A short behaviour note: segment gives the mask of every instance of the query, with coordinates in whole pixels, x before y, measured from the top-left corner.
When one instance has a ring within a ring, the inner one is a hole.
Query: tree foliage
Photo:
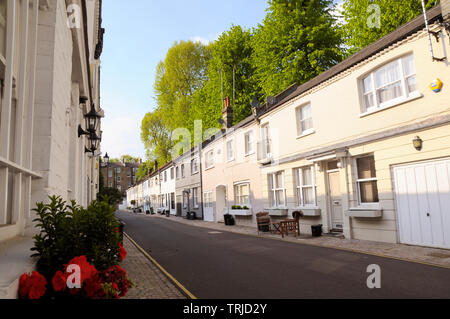
[[[156,158],[162,163],[168,163],[171,159],[171,150],[173,143],[171,139],[171,132],[169,128],[165,125],[165,121],[163,119],[162,112],[157,110],[153,112],[147,113],[142,121],[141,128],[141,139],[146,149],[148,159],[152,158]]]
[[[233,109],[234,107],[234,123],[241,121],[251,114],[250,102],[257,89],[257,85],[254,78],[254,69],[251,58],[253,54],[252,39],[252,32],[239,26],[233,26],[227,31],[223,32],[216,42],[212,45],[212,56],[208,63],[207,74],[207,79],[203,87],[195,93],[193,98],[192,115],[196,119],[202,120],[204,130],[215,127],[220,129],[221,125],[217,122],[222,116],[222,98],[227,96],[231,98]],[[233,102],[233,94],[235,97]]]
[[[147,162],[143,162],[139,167],[136,173],[136,181],[139,182],[149,174],[152,169],[152,162],[150,161],[145,161]]]
[[[334,7],[333,0],[270,0],[267,15],[262,23],[255,31],[253,48],[254,48],[253,64],[256,69],[256,80],[262,88],[261,92],[263,97],[277,94],[295,83],[302,84],[328,69],[342,60],[341,35],[335,17],[331,14]]]
[[[344,32],[346,46],[348,47],[348,53],[353,54],[403,25],[419,15],[423,12],[421,0],[344,0],[342,14],[345,22],[342,27]],[[426,7],[430,8],[438,3],[438,0],[426,0]]]

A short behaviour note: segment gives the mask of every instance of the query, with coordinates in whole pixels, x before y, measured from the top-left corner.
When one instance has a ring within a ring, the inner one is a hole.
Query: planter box
[[[249,209],[232,209],[229,211],[231,215],[238,216],[252,216],[252,211]]]
[[[316,208],[312,207],[308,208],[302,207],[304,208],[299,208],[292,210],[292,212],[297,211],[301,211],[305,217],[317,217],[321,216],[321,210],[320,208]]]
[[[264,210],[268,211],[270,216],[283,217],[288,215],[288,209],[273,209],[269,208]]]
[[[381,209],[369,209],[357,208],[353,208],[346,212],[346,216],[350,217],[359,218],[380,218],[384,215]]]

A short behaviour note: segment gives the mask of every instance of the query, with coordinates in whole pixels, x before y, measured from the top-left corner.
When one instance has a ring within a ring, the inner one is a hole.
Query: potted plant
[[[237,216],[251,216],[252,214],[251,210],[246,206],[233,205],[231,210],[231,214]]]

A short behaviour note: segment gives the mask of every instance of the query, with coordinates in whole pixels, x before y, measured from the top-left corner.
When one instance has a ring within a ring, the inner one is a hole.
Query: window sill
[[[306,131],[300,135],[296,137],[296,139],[300,139],[305,137],[316,133],[316,132],[313,128],[313,130]]]
[[[310,217],[314,217],[321,216],[321,210],[319,207],[311,206],[304,206],[300,207],[297,207],[293,209],[293,213],[295,211],[301,211],[303,214],[303,216]]]
[[[252,152],[245,154],[245,157],[247,157],[255,154],[254,150],[253,152]]]
[[[252,210],[250,209],[231,209],[230,212],[231,215],[240,216],[252,216]]]
[[[416,92],[417,93],[412,93],[408,98],[399,100],[393,100],[395,101],[385,103],[384,105],[376,109],[360,114],[360,118],[362,118],[378,112],[406,103],[423,97],[423,94]]]
[[[269,215],[272,216],[274,216],[283,217],[288,215],[288,208],[286,207],[277,207],[273,208],[269,208],[265,209],[265,210],[269,211]]]
[[[205,168],[205,171],[210,170],[215,168],[215,166],[213,166]]]
[[[361,218],[381,218],[383,215],[383,210],[378,206],[361,206],[357,207],[351,208],[346,212],[346,216],[350,217]]]

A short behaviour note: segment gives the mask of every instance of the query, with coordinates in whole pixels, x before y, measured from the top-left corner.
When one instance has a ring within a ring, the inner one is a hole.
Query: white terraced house
[[[90,129],[101,137],[99,118],[103,112],[100,107],[99,81],[100,63],[104,31],[101,27],[101,1],[27,0],[1,0],[0,5],[0,75],[2,86],[0,105],[0,254],[2,261],[0,265],[0,299],[17,297],[19,276],[34,269],[34,260],[30,258],[33,243],[32,236],[37,232],[32,221],[36,215],[31,211],[37,202],[48,201],[49,195],[59,195],[65,200],[76,200],[78,204],[86,206],[97,197],[99,174],[99,147],[95,138],[90,141],[86,135],[79,136],[78,132]],[[85,115],[94,110],[96,121],[87,123]]]

